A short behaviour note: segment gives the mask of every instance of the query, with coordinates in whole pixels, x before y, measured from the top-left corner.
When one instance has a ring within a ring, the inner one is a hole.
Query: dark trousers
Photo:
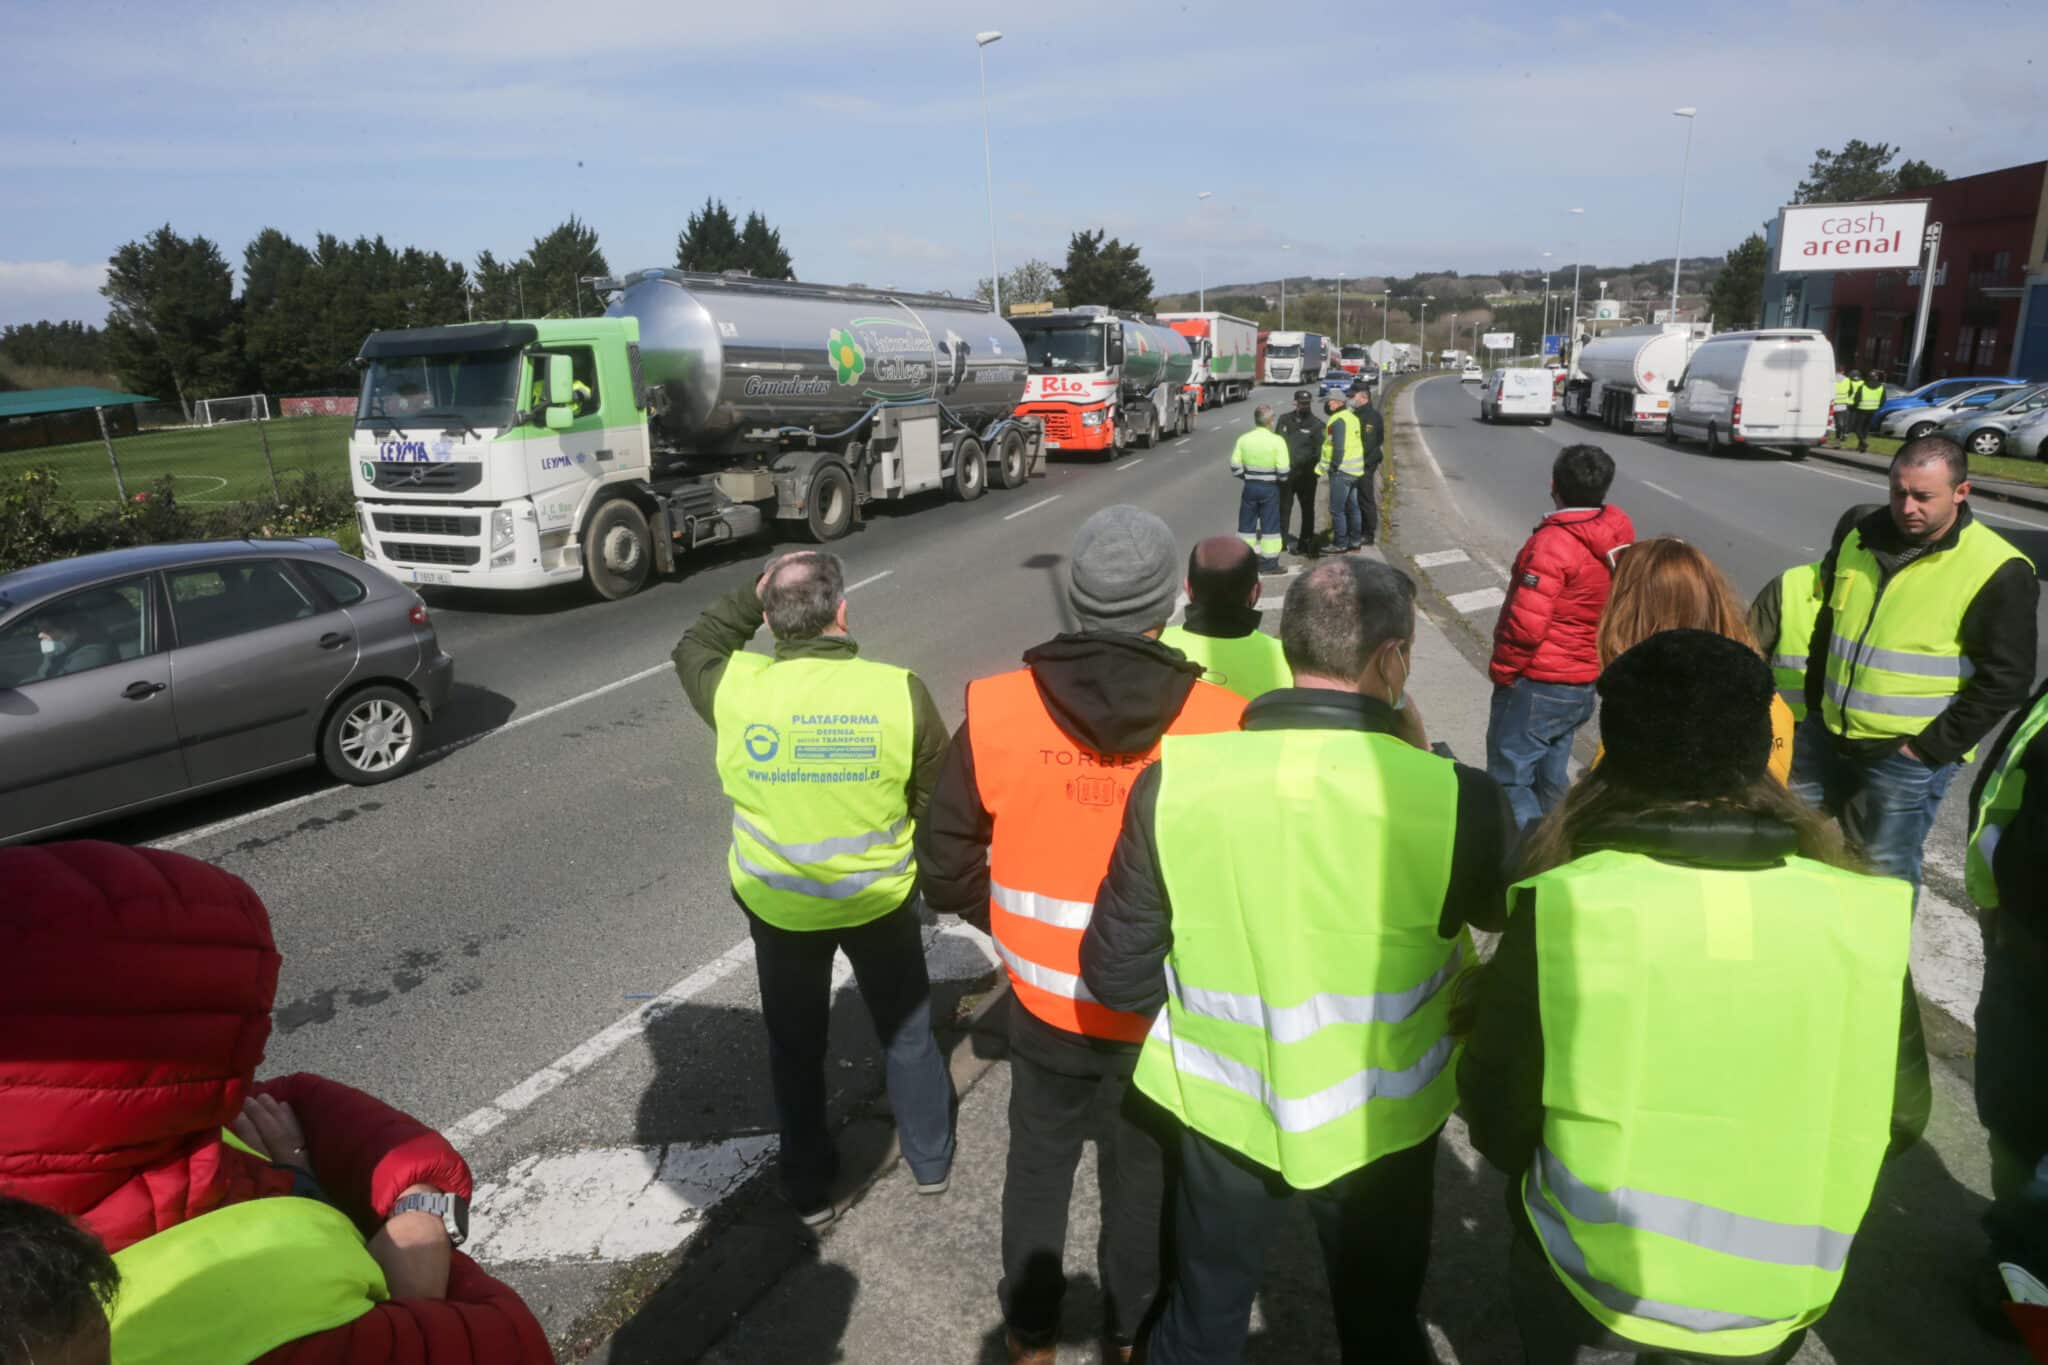
[[[837,1153],[828,1124],[825,1074],[834,954],[844,950],[885,1053],[886,1085],[905,1161],[921,1184],[945,1177],[953,1160],[952,1083],[931,1027],[929,983],[914,898],[877,919],[852,928],[794,931],[775,927],[749,912],[780,1138],[780,1174],[785,1195],[800,1211],[826,1204],[837,1169]]]
[[[1007,1326],[1028,1346],[1049,1346],[1057,1339],[1066,1280],[1062,1267],[1073,1181],[1084,1142],[1095,1142],[1102,1225],[1097,1247],[1098,1274],[1105,1300],[1105,1329],[1121,1344],[1134,1342],[1158,1295],[1161,1275],[1161,1234],[1165,1188],[1165,1153],[1159,1129],[1165,1117],[1130,1087],[1136,1053],[1094,1053],[1101,1065],[1094,1075],[1063,1074],[1016,1052],[1011,1057],[1010,1133],[1002,1208],[1003,1279],[998,1290]]]
[[[1316,553],[1316,505],[1318,480],[1313,465],[1292,469],[1284,486],[1281,511],[1283,540],[1292,540],[1297,553],[1312,556]],[[1288,525],[1294,518],[1298,507],[1299,532],[1289,536]]]
[[[1367,545],[1375,544],[1379,527],[1379,509],[1377,503],[1377,482],[1378,462],[1368,464],[1366,475],[1356,483],[1354,493],[1362,526],[1362,542]]]
[[[1876,418],[1876,411],[1872,409],[1859,409],[1854,410],[1852,420],[1852,428],[1858,443],[1859,450],[1867,450],[1867,441],[1870,430]]]
[[[1614,1334],[1593,1318],[1558,1280],[1549,1263],[1526,1231],[1517,1231],[1510,1254],[1510,1286],[1526,1365],[1782,1365],[1796,1355],[1806,1334],[1799,1330],[1777,1349],[1762,1355],[1735,1356],[1692,1354],[1657,1350]]]
[[[1307,1200],[1322,1248],[1344,1363],[1422,1364],[1436,1360],[1417,1312],[1429,1260],[1437,1134],[1408,1150],[1388,1155],[1317,1190],[1295,1192],[1277,1174],[1183,1127],[1179,1142],[1181,1170],[1174,1206],[1175,1274],[1160,1321],[1148,1341],[1145,1358],[1154,1365],[1240,1361],[1247,1339],[1251,1306],[1263,1272],[1268,1240],[1296,1195]]]

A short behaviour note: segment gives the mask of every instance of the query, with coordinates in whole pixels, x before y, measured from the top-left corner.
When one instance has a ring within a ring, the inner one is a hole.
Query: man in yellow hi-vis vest
[[[928,977],[917,914],[913,830],[936,782],[946,743],[943,718],[917,675],[861,658],[848,632],[843,568],[836,555],[803,550],[773,559],[757,581],[712,604],[683,637],[672,657],[685,694],[716,733],[718,776],[734,807],[728,874],[753,939],[780,1131],[782,1180],[786,1196],[813,1227],[833,1221],[837,1158],[827,1121],[824,1065],[834,956],[845,950],[886,1053],[886,1082],[904,1154],[922,1193],[944,1193],[953,1154],[950,1077],[931,1030]],[[772,657],[744,649],[765,621],[776,640]]]
[[[1188,600],[1184,624],[1169,627],[1159,635],[1160,642],[1181,652],[1204,668],[1203,678],[1250,700],[1292,682],[1279,638],[1265,633],[1258,605],[1262,590],[1256,560],[1240,541],[1218,535],[1198,543],[1190,555],[1184,585]]]
[[[1175,1277],[1143,1356],[1151,1365],[1240,1360],[1270,1235],[1298,1192],[1319,1225],[1344,1361],[1422,1362],[1434,1359],[1416,1311],[1428,1264],[1436,1137],[1454,1107],[1456,1043],[1448,1022],[1460,972],[1474,960],[1466,926],[1496,927],[1504,914],[1502,866],[1514,820],[1497,783],[1430,747],[1411,692],[1414,582],[1379,560],[1323,561],[1295,580],[1287,595],[1281,635],[1295,684],[1252,701],[1237,732],[1166,737],[1159,762],[1138,778],[1081,947],[1082,982],[1103,1003],[1153,1016],[1133,1082],[1174,1119],[1182,1167],[1174,1214]]]

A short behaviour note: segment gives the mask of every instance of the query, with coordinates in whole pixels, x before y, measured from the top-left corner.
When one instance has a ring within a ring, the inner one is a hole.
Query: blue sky
[[[780,225],[801,278],[968,291],[989,265],[974,31],[1005,31],[987,51],[998,251],[1006,267],[1031,254],[1058,260],[1074,227],[1101,226],[1140,245],[1162,291],[1290,273],[1480,272],[1572,257],[1619,264],[1672,252],[1684,127],[1671,107],[1698,106],[1684,245],[1688,255],[1726,250],[1782,203],[1817,148],[1857,137],[1894,142],[1959,176],[2048,156],[2048,7],[2037,0],[1916,6],[1886,3],[1649,3],[1605,12],[1578,5],[1105,4],[646,0],[353,1],[348,4],[8,0],[0,73],[0,322],[102,315],[97,287],[107,254],[164,222],[215,239],[233,261],[258,229],[382,235],[470,261],[482,248],[511,256],[572,211],[595,226],[614,269],[672,262],[674,233],[708,193]]]

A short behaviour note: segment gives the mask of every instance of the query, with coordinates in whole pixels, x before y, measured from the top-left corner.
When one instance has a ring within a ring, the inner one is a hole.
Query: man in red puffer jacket
[[[1569,758],[1574,735],[1595,711],[1595,682],[1600,674],[1597,629],[1609,595],[1615,556],[1634,540],[1633,526],[1625,512],[1604,502],[1616,469],[1610,456],[1596,446],[1582,444],[1565,447],[1553,464],[1551,494],[1557,509],[1542,520],[1516,557],[1507,597],[1499,612],[1489,673],[1494,684],[1487,738],[1487,771],[1506,790],[1518,824],[1525,829],[1558,803],[1569,784]]]
[[[0,849],[0,1192],[66,1213],[99,1238],[123,1269],[112,1321],[117,1359],[259,1360],[275,1365],[525,1365],[554,1359],[543,1331],[522,1300],[452,1247],[441,1213],[392,1206],[470,1197],[471,1172],[447,1141],[417,1121],[352,1088],[306,1073],[257,1083],[281,963],[261,900],[236,876],[182,855],[92,841]],[[247,1293],[234,1312],[204,1311],[223,1291]],[[295,1289],[293,1270],[332,1271],[341,1273]],[[317,1327],[292,1314],[312,1303],[320,1310]]]

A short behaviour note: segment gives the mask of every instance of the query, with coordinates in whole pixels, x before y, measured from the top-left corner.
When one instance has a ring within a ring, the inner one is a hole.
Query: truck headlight
[[[513,544],[514,534],[514,514],[511,508],[499,508],[493,510],[491,520],[491,549],[495,552]]]
[[[1095,409],[1082,414],[1082,422],[1084,426],[1093,427],[1101,425],[1107,413],[1101,409]]]

